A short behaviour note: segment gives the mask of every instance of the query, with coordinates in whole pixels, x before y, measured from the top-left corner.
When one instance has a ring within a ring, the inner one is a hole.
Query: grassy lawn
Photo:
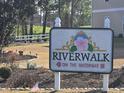
[[[44,31],[41,30],[43,30],[43,26],[37,26],[33,25],[33,33],[36,34],[40,34]],[[46,27],[46,33],[50,33],[49,32],[51,28],[50,27]],[[21,36],[22,30],[21,25],[19,28],[19,32],[18,32]],[[17,32],[17,27],[16,29],[16,34]],[[28,26],[28,30],[29,32],[29,28]]]
[[[43,29],[43,26],[33,26],[34,35],[35,34],[41,34]],[[46,27],[46,33],[50,33],[49,32],[51,28],[50,27]]]

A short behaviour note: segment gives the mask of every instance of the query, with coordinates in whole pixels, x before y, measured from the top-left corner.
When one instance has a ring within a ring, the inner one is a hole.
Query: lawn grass
[[[43,26],[35,26],[34,24],[33,29],[34,34],[41,34],[43,31]],[[50,29],[50,27],[46,27],[46,33],[49,33]]]
[[[33,34],[41,34],[43,31],[43,26],[39,26],[33,25]],[[22,29],[20,25],[19,27],[19,32],[18,31],[17,33],[17,28],[15,29],[16,33],[16,34],[19,33],[19,35],[23,34],[22,33]],[[51,28],[47,26],[46,29],[46,33],[50,33],[49,32]],[[28,34],[29,32],[29,25],[27,31],[28,29]]]

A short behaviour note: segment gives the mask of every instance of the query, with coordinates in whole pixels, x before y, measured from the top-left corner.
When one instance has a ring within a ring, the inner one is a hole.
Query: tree
[[[74,25],[77,26],[90,25],[91,21],[90,23],[91,17],[91,0],[79,0],[79,2],[77,2],[77,3],[74,8],[75,8],[74,11],[75,12],[74,17],[75,15],[74,20]]]
[[[60,2],[62,7],[61,7],[60,11],[63,12],[61,14],[61,18],[63,21],[62,22],[62,26],[64,26],[69,27],[70,25],[70,15],[71,11],[70,6],[71,0],[64,0]]]
[[[36,12],[36,7],[35,0],[15,0],[14,3],[15,9],[16,7],[16,12],[18,16],[18,24],[21,24],[22,26],[22,33],[23,35],[27,34],[27,24],[29,23],[30,25],[30,34],[33,34],[33,16]],[[28,21],[29,19],[29,22]]]
[[[28,18],[26,16],[27,12],[25,11],[26,5],[28,3],[24,2],[28,0],[14,0],[14,6],[16,10],[15,9],[17,16],[17,22],[18,26],[17,24],[18,28],[17,27],[18,31],[18,35],[19,33],[19,27],[21,24],[22,30],[22,35],[26,35],[24,34],[28,32],[24,31],[26,30],[26,28],[24,29],[25,26],[27,21],[26,19]]]
[[[71,9],[70,22],[70,26],[73,27],[73,23],[74,11],[75,8],[73,7],[77,6],[78,2],[82,2],[79,0],[71,0]]]
[[[75,11],[76,8],[75,8],[80,0],[64,0],[62,1],[63,0],[59,1],[61,3],[58,5],[61,5],[61,9],[58,10],[61,11],[61,15],[60,15],[63,21],[62,24],[62,26],[65,26],[70,27],[68,26],[72,27],[73,25],[73,21],[74,17],[73,19]]]
[[[33,21],[34,17],[33,16],[36,12],[36,7],[35,0],[27,0],[27,4],[26,10],[27,14],[26,17],[27,15],[27,19],[29,16],[30,24],[30,35],[33,35]],[[25,1],[26,1],[26,0],[25,0]]]
[[[8,0],[4,1],[6,0],[2,1],[4,0],[0,1],[0,55],[1,57],[2,49],[3,47],[9,43],[9,41],[8,41],[13,32],[15,26],[16,20],[15,8],[13,6],[13,0]]]
[[[60,0],[60,2],[61,8],[60,6],[61,16],[60,14],[62,21],[62,26],[67,26],[68,28],[68,26],[72,27],[74,26],[78,27],[76,26],[88,25],[90,24],[91,14],[91,0]]]
[[[39,8],[40,6],[41,12],[42,10],[44,15],[43,18],[44,16],[43,21],[43,33],[44,35],[46,31],[46,27],[48,15],[49,15],[51,11],[55,11],[58,7],[56,2],[55,4],[55,0],[39,0],[38,3]]]

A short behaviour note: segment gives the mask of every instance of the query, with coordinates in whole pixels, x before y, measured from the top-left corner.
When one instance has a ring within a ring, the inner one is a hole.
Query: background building
[[[123,35],[124,37],[124,0],[92,0],[92,26],[95,27],[101,28],[102,27],[103,29],[104,25],[104,20],[107,16],[110,20],[110,28],[114,30],[114,35],[117,36],[121,35],[121,36]]]

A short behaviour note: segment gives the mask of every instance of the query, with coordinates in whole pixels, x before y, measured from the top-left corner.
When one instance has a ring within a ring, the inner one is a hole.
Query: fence
[[[17,36],[16,35],[15,40],[19,42],[20,41],[31,41],[44,40],[48,40],[49,38],[49,34],[42,34],[38,35],[29,35]]]

